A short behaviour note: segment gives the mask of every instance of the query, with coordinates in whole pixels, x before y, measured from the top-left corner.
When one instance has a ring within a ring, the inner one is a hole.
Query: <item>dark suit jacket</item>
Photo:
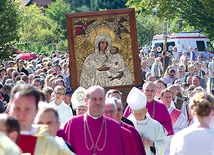
[[[183,104],[183,100],[181,98],[177,97],[177,101],[175,103],[175,107],[180,110],[181,110]]]
[[[134,127],[134,125],[132,121],[124,117],[122,117],[122,121],[125,123],[130,125]]]
[[[193,53],[193,61],[196,61],[196,55],[194,51],[192,51]],[[190,58],[190,52],[188,51],[186,55]]]

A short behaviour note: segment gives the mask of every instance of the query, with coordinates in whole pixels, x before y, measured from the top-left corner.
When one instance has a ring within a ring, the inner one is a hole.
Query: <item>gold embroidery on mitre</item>
[[[85,96],[85,93],[82,91],[81,91],[77,93],[76,97],[77,101],[83,101]]]

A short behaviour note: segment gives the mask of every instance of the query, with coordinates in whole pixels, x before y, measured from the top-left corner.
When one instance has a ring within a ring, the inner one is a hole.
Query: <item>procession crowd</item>
[[[122,92],[116,89],[111,89],[106,92],[102,86],[93,85],[86,89],[81,87],[74,90],[69,86],[72,79],[72,73],[69,72],[69,53],[62,54],[58,51],[53,51],[49,56],[45,54],[38,54],[36,59],[23,60],[22,58],[18,57],[10,61],[3,61],[0,71],[0,154],[21,154],[50,155],[67,154],[88,155],[90,154],[97,155],[173,155],[177,154],[184,155],[214,155],[214,97],[212,94],[214,87],[214,57],[210,57],[207,51],[203,54],[199,53],[191,47],[180,56],[175,46],[172,52],[162,51],[162,57],[159,57],[156,47],[147,55],[143,55],[141,51],[139,57],[141,61],[142,78],[143,84],[141,88],[133,87],[129,92],[125,103],[122,102]]]

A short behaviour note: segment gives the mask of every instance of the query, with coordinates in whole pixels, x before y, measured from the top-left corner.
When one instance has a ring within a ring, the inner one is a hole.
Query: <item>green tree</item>
[[[210,1],[204,0],[128,0],[127,2],[127,6],[132,7],[133,7],[138,11],[145,11],[142,13],[147,14],[151,14],[155,9],[157,12],[157,17],[159,17],[161,21],[162,20],[169,19],[167,20],[172,20],[176,18],[177,17],[181,19],[181,20],[188,24],[185,24],[191,26],[195,29],[201,29],[212,41],[214,38],[214,31],[211,30],[214,26],[214,12],[212,7],[214,6],[214,0],[208,0]]]
[[[21,26],[19,30],[20,36],[20,42],[39,42],[42,44],[56,43],[61,37],[58,31],[58,27],[57,23],[50,19],[42,13],[42,12],[35,4],[26,7],[22,7],[21,10],[22,16],[21,22]]]
[[[141,14],[139,14],[136,16],[137,20],[137,28],[138,42],[139,46],[141,45],[145,45],[145,44],[149,45],[152,39],[155,34],[160,34],[162,33],[162,29],[163,29],[161,24],[157,17],[153,15],[148,15],[144,16]]]
[[[56,22],[58,26],[58,30],[63,36],[64,34],[64,39],[68,38],[67,37],[66,32],[66,14],[71,12],[70,9],[70,5],[64,2],[66,1],[63,0],[55,0],[57,1],[53,2],[49,5],[48,4],[48,8],[45,9],[45,15],[50,19]]]
[[[84,7],[89,8],[90,12],[91,11],[108,10],[113,9],[126,8],[126,4],[125,6],[127,0],[65,0],[66,3],[71,4],[71,10],[75,10],[75,12],[80,12],[80,10],[85,11],[85,12],[89,10],[81,9],[82,6],[86,6]]]
[[[19,18],[18,4],[16,2],[8,0],[1,0],[0,3],[0,24],[1,22],[0,29],[0,60],[7,59],[8,59],[9,54],[8,50],[12,50],[11,45],[14,40],[18,39]]]

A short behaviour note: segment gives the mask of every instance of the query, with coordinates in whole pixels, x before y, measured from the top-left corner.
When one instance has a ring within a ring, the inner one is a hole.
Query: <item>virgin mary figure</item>
[[[108,79],[108,75],[107,71],[110,69],[107,65],[106,67],[106,63],[108,59],[109,50],[111,45],[111,39],[110,35],[102,33],[101,33],[97,35],[94,40],[95,46],[95,52],[89,55],[85,60],[83,65],[82,70],[80,77],[80,86],[81,86],[87,89],[88,88],[93,85],[99,85],[103,87],[109,86],[108,84],[110,81],[109,77]]]

